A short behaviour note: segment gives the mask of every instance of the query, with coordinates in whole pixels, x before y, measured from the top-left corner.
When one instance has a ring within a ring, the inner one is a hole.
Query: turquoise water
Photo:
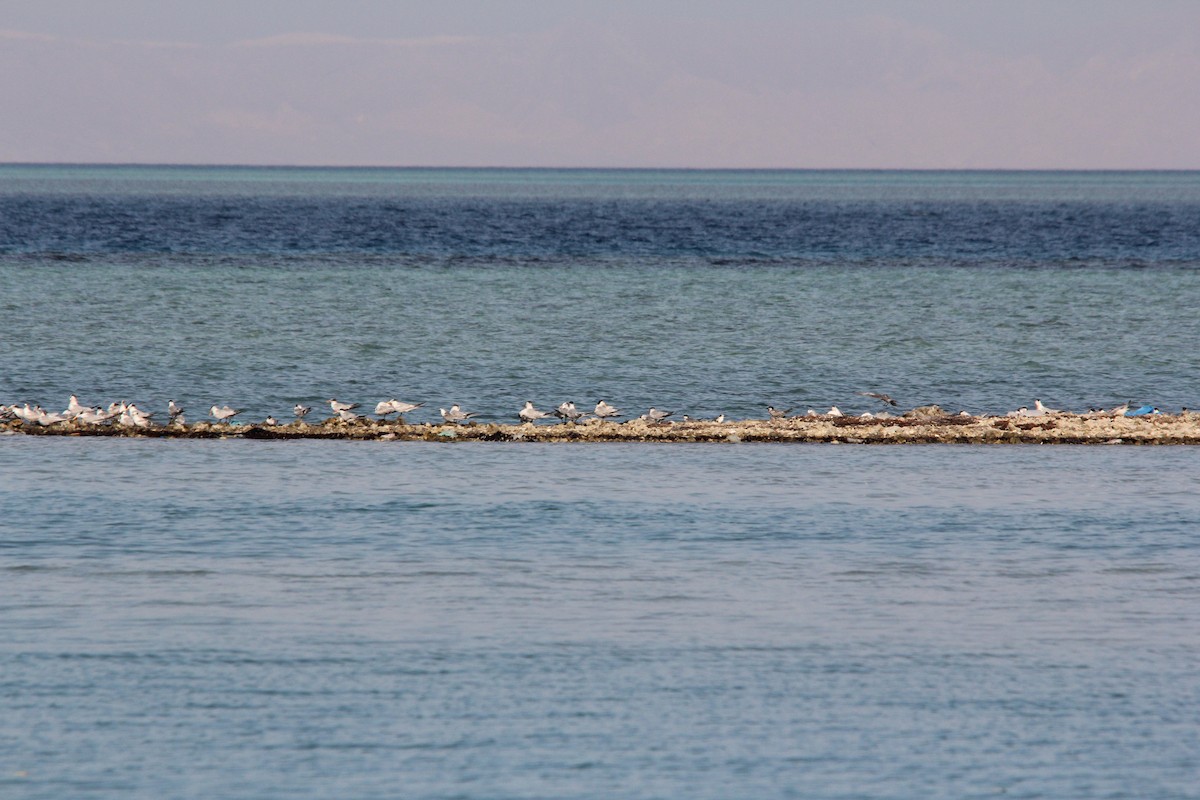
[[[759,798],[1198,797],[1200,669],[1200,456],[1195,448],[684,445],[85,440],[0,436],[0,798],[76,797]],[[1075,411],[1127,401],[1195,409],[1200,265],[1200,175],[1193,173],[965,173],[414,170],[0,166],[0,403],[132,400],[163,415],[171,397],[198,420],[211,403],[233,403],[254,419],[327,400],[427,402],[410,421],[428,421],[449,402],[509,422],[521,404],[606,399],[638,414],[651,404],[696,416],[763,417],[765,405],[876,410],[857,391],[887,391],[903,404],[999,412],[1040,399]]]
[[[370,404],[392,397],[429,404],[410,420],[435,420],[438,408],[457,402],[489,419],[511,420],[527,398],[550,407],[568,399],[591,404],[603,397],[639,414],[651,405],[697,416],[763,417],[765,406],[877,411],[858,391],[886,391],[907,407],[935,403],[954,411],[1003,412],[1041,398],[1055,408],[1111,407],[1130,399],[1170,410],[1197,406],[1195,343],[1200,341],[1200,318],[1188,300],[1200,285],[1197,271],[1060,270],[1045,272],[935,268],[881,271],[834,266],[757,268],[616,265],[574,272],[525,266],[398,267],[386,260],[305,257],[299,265],[275,260],[195,264],[191,259],[120,260],[105,256],[100,263],[21,264],[5,270],[4,328],[22,345],[7,353],[6,401],[65,405],[72,392],[90,405],[125,398],[160,411],[174,398],[199,416],[214,402],[247,409],[247,416],[286,415],[297,401],[324,410],[330,397]]]

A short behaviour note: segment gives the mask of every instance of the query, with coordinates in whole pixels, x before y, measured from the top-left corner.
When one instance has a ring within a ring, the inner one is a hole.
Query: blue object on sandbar
[[[1148,415],[1153,413],[1154,407],[1149,405],[1145,405],[1135,410],[1127,411],[1125,416],[1130,417],[1134,417]]]

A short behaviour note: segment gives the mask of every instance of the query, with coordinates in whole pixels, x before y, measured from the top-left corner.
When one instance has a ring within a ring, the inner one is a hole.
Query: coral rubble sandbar
[[[312,424],[301,422],[273,425],[198,422],[145,428],[65,422],[43,426],[13,420],[0,426],[1,431],[34,435],[198,439],[231,438],[258,439],[318,439],[457,442],[468,441],[578,442],[768,442],[902,444],[1200,444],[1200,413],[1134,417],[1061,413],[1038,418],[994,416],[951,416],[929,407],[902,416],[867,419],[856,417],[798,417],[779,420],[699,421],[665,423],[597,421],[553,425],[484,423],[450,424],[410,424],[362,419],[346,423],[335,418]]]

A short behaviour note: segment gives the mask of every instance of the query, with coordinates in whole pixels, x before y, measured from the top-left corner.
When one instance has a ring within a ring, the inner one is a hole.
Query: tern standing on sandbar
[[[414,404],[401,401],[393,398],[390,401],[391,410],[402,418],[404,414],[423,407],[423,403]]]
[[[573,401],[564,401],[554,410],[553,414],[564,422],[575,422],[585,416],[585,412],[578,411]]]
[[[440,414],[447,423],[459,424],[476,415],[475,412],[463,412],[458,404],[453,404],[449,410],[443,408],[439,408]]]
[[[621,410],[609,404],[603,400],[599,400],[595,406],[594,415],[599,419],[608,419],[620,416]]]
[[[552,415],[548,412],[544,412],[535,408],[532,402],[527,400],[524,407],[518,413],[519,419],[524,423],[531,423],[537,420],[546,418]]]
[[[236,410],[227,405],[222,407],[212,405],[208,414],[219,422],[224,422],[228,423],[231,418],[239,414],[244,410]]]

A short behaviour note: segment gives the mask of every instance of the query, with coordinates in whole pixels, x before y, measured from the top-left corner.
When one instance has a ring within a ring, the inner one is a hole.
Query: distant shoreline
[[[881,174],[976,175],[985,174],[1042,175],[1136,175],[1140,174],[1191,175],[1200,172],[1200,168],[1170,168],[1154,167],[1132,168],[1000,168],[978,167],[971,168],[839,167],[698,167],[676,166],[532,166],[508,165],[292,164],[284,163],[152,162],[0,161],[0,168],[164,169],[169,170],[209,169],[222,170],[372,171],[538,173],[705,173],[731,174],[790,173],[825,175],[832,174]]]

